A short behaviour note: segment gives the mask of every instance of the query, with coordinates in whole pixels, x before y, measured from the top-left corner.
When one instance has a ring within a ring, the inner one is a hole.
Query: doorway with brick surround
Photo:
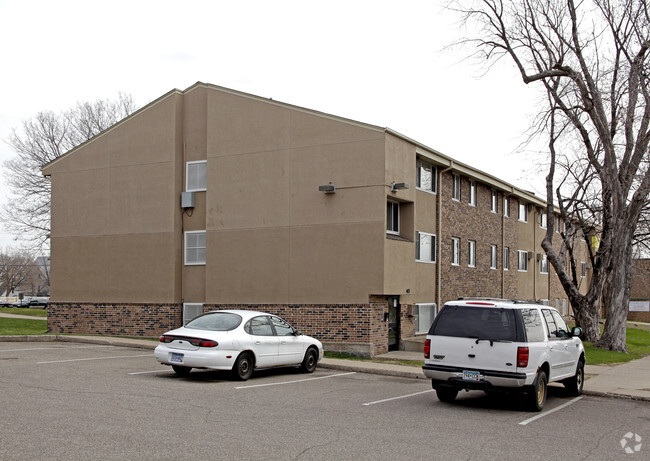
[[[400,336],[400,309],[399,296],[391,296],[387,298],[389,303],[388,314],[388,351],[399,350]]]

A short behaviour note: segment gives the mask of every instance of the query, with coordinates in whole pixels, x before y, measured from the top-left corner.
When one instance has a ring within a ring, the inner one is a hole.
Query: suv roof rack
[[[460,297],[456,300],[463,301],[477,300],[486,301],[507,302],[515,304],[543,304],[541,301],[535,300],[507,299],[505,298],[483,297]]]

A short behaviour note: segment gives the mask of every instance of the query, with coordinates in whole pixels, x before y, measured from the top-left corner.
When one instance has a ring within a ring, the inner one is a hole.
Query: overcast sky
[[[535,110],[535,89],[525,85],[512,66],[506,62],[485,73],[485,68],[464,59],[467,50],[446,51],[442,49],[466,34],[458,23],[458,17],[442,8],[442,0],[432,0],[222,1],[213,0],[153,1],[0,0],[0,141],[0,163],[14,155],[5,141],[13,128],[42,111],[61,112],[82,101],[116,98],[120,91],[132,95],[137,105],[141,107],[174,88],[185,89],[198,81],[210,83],[379,126],[388,127],[460,161],[526,189],[542,191],[543,174],[533,172],[532,149],[517,153]],[[0,248],[19,245],[4,229],[0,229]],[[1,169],[0,201],[4,206],[8,193]]]

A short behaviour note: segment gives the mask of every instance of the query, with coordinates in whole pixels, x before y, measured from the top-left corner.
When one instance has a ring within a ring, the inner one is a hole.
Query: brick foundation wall
[[[388,298],[381,296],[371,296],[368,304],[331,304],[307,305],[247,304],[204,304],[204,312],[219,309],[233,309],[256,310],[277,315],[285,319],[305,334],[315,337],[325,343],[332,343],[333,349],[372,356],[388,352],[388,329],[383,314],[388,311]],[[156,337],[168,330],[180,327],[182,323],[182,304],[143,304],[69,303],[55,302],[48,305],[48,332],[55,334],[84,334],[122,336]],[[409,324],[402,315],[403,325]]]

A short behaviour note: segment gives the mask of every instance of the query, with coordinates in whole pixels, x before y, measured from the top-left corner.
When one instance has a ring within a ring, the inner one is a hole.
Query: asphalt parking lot
[[[456,405],[439,403],[428,381],[321,369],[310,375],[293,370],[261,371],[245,382],[232,381],[227,373],[196,370],[186,378],[177,377],[170,368],[158,364],[149,350],[111,346],[74,343],[0,342],[0,460],[48,459],[174,459],[196,457],[219,459],[332,459],[522,459],[635,459],[645,459],[650,450],[650,405],[646,402],[590,397],[568,398],[559,387],[552,389],[544,413],[527,413],[516,398],[498,398],[475,392],[461,394]],[[621,443],[629,432],[643,438],[638,451],[627,456]]]

